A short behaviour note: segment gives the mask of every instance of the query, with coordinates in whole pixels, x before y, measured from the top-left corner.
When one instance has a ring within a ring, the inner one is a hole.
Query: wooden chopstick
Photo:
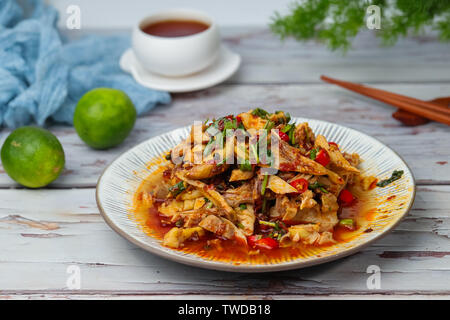
[[[380,94],[380,96],[386,96],[395,99],[401,100],[405,102],[410,103],[426,108],[445,113],[450,115],[450,109],[443,106],[421,100],[414,98],[398,94],[383,90],[369,87],[351,82],[334,79],[326,76],[321,76],[321,80],[331,83],[336,84],[349,89],[349,90],[356,89],[360,89],[365,92],[370,92],[376,94]]]
[[[450,115],[445,114],[438,111],[433,110],[425,108],[399,100],[394,99],[386,97],[382,97],[369,93],[359,92],[365,95],[375,99],[397,107],[425,118],[439,122],[450,125]]]
[[[330,78],[325,76],[321,76],[321,80],[335,84],[350,90],[397,107],[428,119],[450,125],[450,112],[449,108],[420,100],[404,96],[378,89],[368,87],[353,83]]]

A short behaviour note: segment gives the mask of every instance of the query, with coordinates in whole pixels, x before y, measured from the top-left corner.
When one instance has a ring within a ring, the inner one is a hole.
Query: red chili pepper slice
[[[339,148],[338,144],[334,142],[328,142],[329,145],[332,145],[336,147],[337,148]]]
[[[225,124],[223,119],[222,119],[218,121],[217,126],[219,131],[223,131],[224,130],[224,126]]]
[[[270,250],[273,249],[278,248],[278,242],[275,240],[271,238],[262,238],[264,239],[257,240],[255,244],[256,248],[262,249],[266,249]]]
[[[304,193],[308,188],[308,182],[306,179],[300,178],[301,179],[297,179],[291,182],[290,185],[291,185],[298,190],[298,193]]]
[[[284,141],[289,142],[290,139],[289,138],[288,134],[285,133],[281,131],[279,131],[279,135],[280,139]]]
[[[326,150],[322,149],[317,153],[315,160],[315,161],[319,163],[323,166],[325,166],[330,163],[330,159],[329,155]]]
[[[349,190],[345,189],[344,189],[340,192],[339,197],[339,199],[340,203],[344,206],[348,206],[352,204],[355,199],[353,195]]]
[[[261,249],[267,249],[269,250],[277,248],[279,247],[278,241],[272,238],[261,238],[261,235],[253,235],[248,237],[247,236],[248,245],[251,247]]]
[[[252,235],[252,236],[247,237],[248,245],[252,247],[255,247],[257,241],[259,240],[260,236],[256,235]]]

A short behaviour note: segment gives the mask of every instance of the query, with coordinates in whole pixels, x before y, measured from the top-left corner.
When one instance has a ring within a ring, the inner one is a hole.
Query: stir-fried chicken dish
[[[293,123],[288,113],[277,111],[272,113],[258,108],[235,116],[231,115],[192,126],[190,136],[168,152],[159,180],[138,196],[156,210],[159,221],[167,230],[163,237],[163,245],[172,248],[182,248],[203,239],[207,246],[218,246],[225,241],[238,247],[245,248],[254,254],[285,247],[330,245],[335,242],[334,231],[338,228],[355,229],[359,226],[355,219],[340,216],[343,207],[352,206],[357,200],[352,188],[356,186],[362,190],[369,190],[375,186],[377,181],[376,177],[363,177],[358,168],[360,161],[358,154],[343,152],[337,143],[328,140],[325,136],[314,133],[307,123]],[[239,134],[247,139],[242,144],[237,143]]]

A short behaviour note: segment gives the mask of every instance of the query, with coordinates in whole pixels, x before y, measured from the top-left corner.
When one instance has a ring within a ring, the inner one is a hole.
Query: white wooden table
[[[50,128],[62,142],[66,153],[66,168],[61,177],[48,188],[37,190],[20,189],[0,168],[0,298],[164,298],[173,299],[191,297],[204,299],[237,296],[244,298],[264,297],[281,298],[364,297],[450,297],[450,154],[450,128],[436,123],[413,128],[402,126],[391,117],[392,108],[319,81],[319,76],[323,74],[351,81],[363,82],[384,89],[424,99],[450,95],[450,45],[440,43],[433,37],[403,39],[393,48],[378,48],[378,41],[369,32],[357,37],[353,49],[347,56],[330,52],[314,42],[304,44],[288,41],[282,44],[267,29],[251,28],[228,28],[223,31],[224,40],[229,47],[242,55],[243,63],[237,74],[225,84],[206,90],[185,94],[175,94],[171,105],[158,107],[139,119],[130,137],[120,147],[106,151],[94,151],[81,142],[72,127],[55,126]],[[417,182],[417,194],[414,207],[404,221],[390,234],[366,249],[350,257],[316,267],[270,274],[245,274],[218,272],[190,267],[170,262],[146,252],[126,241],[109,228],[98,213],[94,197],[96,182],[103,168],[118,155],[136,144],[160,133],[209,117],[239,112],[255,106],[288,110],[292,115],[321,119],[351,127],[378,138],[399,153],[412,168]],[[366,271],[370,264],[381,268],[381,289],[368,289],[366,283],[369,275]],[[80,290],[67,288],[68,268],[74,264],[81,271],[81,286]],[[0,133],[1,144],[10,131],[4,129]]]

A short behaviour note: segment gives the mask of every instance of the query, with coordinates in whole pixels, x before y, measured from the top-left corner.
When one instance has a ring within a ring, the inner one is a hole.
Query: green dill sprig
[[[366,11],[369,5],[376,5],[380,7],[381,29],[373,31],[381,38],[384,45],[393,45],[399,38],[411,34],[418,35],[428,28],[437,32],[439,38],[443,41],[450,41],[450,1],[434,0],[399,0],[395,1],[377,0],[370,1],[362,0],[348,0],[344,1],[326,0],[305,0],[291,3],[290,12],[286,15],[275,12],[270,25],[271,30],[281,38],[292,37],[299,41],[305,41],[311,39],[315,39],[325,43],[332,50],[340,50],[344,52],[350,49],[353,38],[362,30],[367,30],[366,22],[367,16]]]
[[[397,180],[401,178],[404,172],[403,170],[394,170],[390,178],[386,179],[381,181],[376,184],[379,187],[384,187]]]

